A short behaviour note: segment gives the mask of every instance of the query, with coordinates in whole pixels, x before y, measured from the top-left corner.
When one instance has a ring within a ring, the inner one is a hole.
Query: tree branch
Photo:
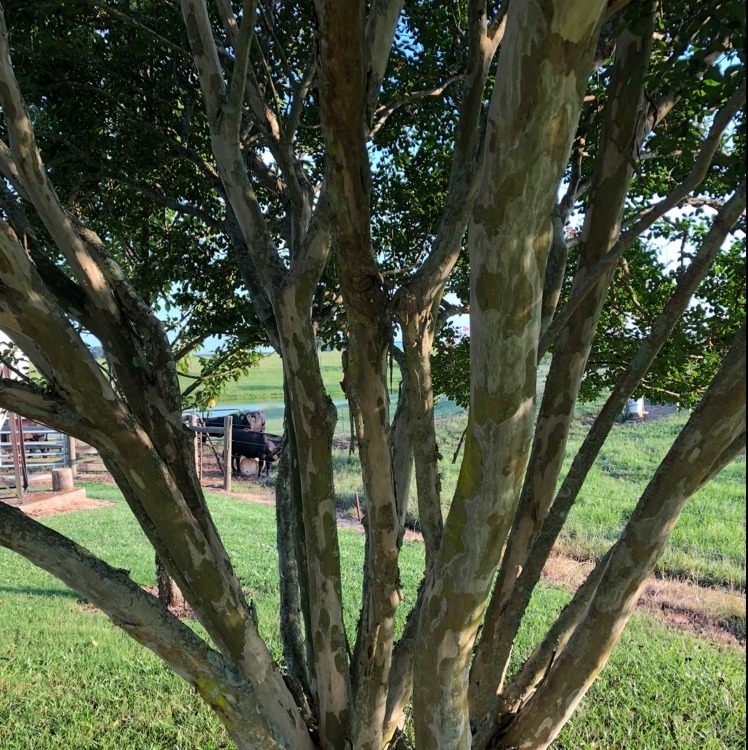
[[[102,281],[96,265],[88,255],[76,233],[51,184],[37,147],[33,129],[12,68],[4,14],[0,8],[0,92],[0,97],[14,161],[24,185],[42,220],[58,246],[70,264],[79,282],[85,289],[99,313],[116,319],[118,315],[117,306],[111,292]]]
[[[124,570],[113,568],[66,537],[30,518],[16,508],[0,503],[0,545],[14,551],[61,580],[103,611],[117,626],[164,661],[168,666],[195,688],[222,720],[240,748],[247,748],[246,736],[267,736],[267,747],[277,748],[290,746],[268,739],[276,733],[269,729],[258,705],[256,693],[239,671],[218,652],[212,649],[189,628],[167,610],[158,600],[135,583]],[[213,688],[217,683],[223,687],[220,694]],[[308,740],[298,747],[311,748]]]
[[[551,743],[599,673],[603,669],[633,610],[643,587],[664,550],[673,527],[688,499],[712,477],[726,451],[730,451],[745,431],[746,397],[746,329],[744,320],[742,327],[703,399],[694,411],[642,495],[621,536],[613,547],[603,573],[583,617],[532,696],[522,708],[501,740],[506,747],[521,746],[530,735],[534,742]]]
[[[403,5],[403,0],[374,0],[370,5],[365,27],[365,35],[369,61],[367,89],[367,101],[366,105],[368,114],[374,112],[389,59],[397,24]],[[368,120],[373,119],[369,115]]]
[[[378,132],[384,125],[389,117],[398,109],[406,105],[424,98],[441,95],[449,86],[462,79],[460,76],[452,76],[442,83],[421,91],[414,92],[399,100],[379,107],[374,114],[374,120],[370,132],[370,137],[374,138]]]
[[[247,77],[249,66],[249,55],[254,34],[254,27],[257,9],[256,0],[244,0],[242,21],[238,36],[235,52],[234,68],[231,77],[228,96],[228,100],[224,106],[224,112],[233,120],[238,140]]]
[[[539,342],[538,359],[542,358],[565,325],[603,275],[615,265],[620,257],[639,236],[669,211],[688,198],[688,194],[702,182],[706,175],[713,156],[721,142],[722,136],[732,119],[744,105],[746,100],[746,85],[744,80],[728,101],[716,114],[709,132],[704,140],[690,172],[684,181],[662,200],[641,212],[638,218],[632,222],[630,228],[623,232],[610,250],[601,258],[554,319]]]
[[[78,0],[81,2],[93,8],[99,8],[107,14],[129,26],[143,32],[147,35],[174,52],[189,59],[190,57],[189,51],[171,41],[143,23],[107,4],[96,0]]]
[[[227,94],[209,19],[205,5],[197,0],[182,0],[182,9],[188,35],[197,67],[214,145],[213,149],[223,184],[236,216],[247,247],[259,272],[265,287],[279,287],[286,272],[282,262],[278,256],[268,231],[254,191],[249,182],[235,131],[226,129],[223,112],[223,107],[227,100]]]

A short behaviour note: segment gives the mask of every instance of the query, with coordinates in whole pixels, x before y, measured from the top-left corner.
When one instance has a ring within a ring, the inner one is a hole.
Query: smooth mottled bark
[[[438,462],[439,454],[434,426],[434,397],[431,379],[430,356],[434,335],[434,322],[431,310],[422,312],[417,308],[424,298],[407,298],[411,305],[405,302],[406,296],[402,295],[399,300],[399,318],[401,322],[405,365],[408,373],[404,386],[411,431],[410,438],[414,459],[420,530],[424,540],[426,568],[431,568],[435,561],[443,533],[443,523]]]
[[[411,436],[410,414],[405,389],[407,384],[408,372],[405,366],[403,354],[399,352],[395,356],[401,375],[400,391],[394,415],[392,419],[390,437],[390,445],[397,516],[400,526],[403,531],[407,513],[410,494],[410,489],[414,463]]]
[[[191,436],[181,423],[181,407],[176,369],[159,321],[136,296],[95,235],[74,226],[57,201],[33,139],[30,124],[5,53],[2,63],[0,93],[15,161],[24,184],[50,232],[70,258],[85,303],[91,307],[94,331],[108,346],[124,402],[113,389],[73,327],[47,289],[13,231],[4,223],[0,235],[0,253],[3,259],[3,302],[0,324],[18,338],[49,386],[42,392],[29,385],[21,390],[28,412],[52,426],[80,438],[97,448],[115,477],[142,529],[220,651],[256,686],[258,721],[269,727],[275,723],[288,740],[293,734],[302,743],[309,740],[291,699],[251,621],[240,586],[205,505],[195,471]],[[121,325],[126,318],[142,324],[136,328]],[[215,591],[222,591],[221,603],[215,603]]]
[[[362,606],[352,660],[353,708],[351,740],[354,746],[367,750],[381,747],[387,682],[392,653],[395,610],[401,598],[397,560],[401,538],[389,449],[389,398],[386,381],[390,331],[386,321],[387,295],[374,257],[370,235],[370,175],[367,149],[367,82],[365,53],[365,21],[363,1],[343,6],[320,0],[316,3],[321,29],[319,47],[320,69],[320,109],[327,151],[326,176],[331,214],[336,227],[335,248],[340,268],[341,287],[347,305],[349,341],[346,376],[350,406],[358,413],[357,435],[366,503],[366,538]]]
[[[508,542],[471,671],[471,705],[479,717],[490,717],[509,661],[511,648],[520,620],[503,618],[506,601],[514,590],[517,577],[524,565],[533,539],[552,501],[579,388],[612,272],[608,272],[587,297],[563,333],[553,357],[536,426],[529,469],[525,478],[515,520]],[[650,22],[637,37],[626,32],[618,42],[601,155],[594,175],[588,212],[583,230],[580,266],[574,279],[577,284],[617,239],[633,169],[627,147],[638,127],[640,109],[645,106],[644,79],[648,65],[653,19],[650,11]]]
[[[745,189],[742,185],[716,218],[710,231],[705,237],[691,265],[683,275],[660,316],[654,323],[651,332],[614,389],[584,440],[549,511],[535,536],[520,573],[502,601],[500,615],[496,616],[498,627],[493,641],[495,645],[492,667],[501,664],[505,669],[510,652],[506,645],[513,642],[535,586],[571,507],[613,424],[681,316],[693,294],[713,263],[725,238],[745,207]],[[482,707],[484,716],[496,716],[496,709],[506,702],[500,694],[499,681],[495,679],[494,698],[489,704],[493,708]],[[485,618],[488,624],[494,605],[493,600]],[[488,722],[495,730],[497,718],[489,718]]]
[[[552,237],[545,274],[541,318],[541,340],[550,325],[557,308],[566,274],[568,255],[566,228],[579,195],[581,177],[580,173],[585,141],[579,136],[574,145],[571,162],[571,169],[568,187],[563,197],[556,206],[552,215]],[[542,356],[539,351],[538,359]]]
[[[279,581],[280,585],[279,626],[285,666],[290,679],[298,681],[307,696],[312,696],[311,685],[307,669],[307,652],[305,644],[305,632],[311,634],[308,628],[308,594],[305,577],[306,568],[300,573],[299,559],[305,563],[305,558],[297,555],[297,541],[302,531],[298,529],[292,496],[294,482],[292,460],[292,451],[295,447],[295,440],[290,439],[293,429],[290,420],[286,420],[284,431],[286,442],[279,461],[276,483],[276,519]],[[306,607],[302,610],[302,588],[306,594],[305,601]]]
[[[313,695],[319,706],[321,734],[328,737],[346,736],[350,703],[350,680],[348,670],[348,643],[342,616],[342,598],[340,576],[340,555],[338,546],[331,459],[331,450],[337,412],[322,383],[314,342],[309,338],[310,320],[298,321],[296,328],[282,327],[280,332],[284,366],[291,375],[288,388],[296,441],[308,576],[312,644],[316,680],[313,686]],[[286,314],[286,320],[299,320],[299,306],[284,300],[284,304],[276,306],[277,314]]]
[[[311,321],[311,304],[316,284],[326,262],[328,246],[323,225],[311,236],[304,234],[309,223],[299,222],[291,267],[287,272],[271,240],[254,191],[250,183],[239,145],[241,107],[227,108],[229,93],[224,83],[205,3],[184,0],[182,7],[187,31],[200,78],[212,135],[213,151],[224,187],[260,281],[271,302],[276,323],[295,432],[303,510],[315,674],[313,697],[319,708],[320,731],[324,746],[335,747],[347,736],[351,695],[348,670],[347,640],[342,614],[340,574],[332,474],[331,447],[337,413],[322,383]],[[303,214],[307,199],[302,182],[295,185],[291,192]],[[289,158],[279,141],[276,157],[282,162]],[[242,78],[234,78],[231,85],[244,86]],[[250,86],[247,93],[251,100],[256,93]],[[235,93],[232,101],[241,102],[244,98]]]
[[[572,411],[599,315],[619,255],[668,211],[690,196],[706,175],[725,177],[713,160],[731,122],[745,102],[744,83],[715,111],[685,180],[622,224],[623,208],[638,205],[630,181],[646,137],[679,100],[680,90],[653,100],[643,91],[650,51],[652,2],[644,0],[622,15],[620,3],[511,0],[492,19],[483,0],[469,0],[466,14],[454,14],[454,63],[448,70],[434,57],[434,86],[415,94],[402,74],[404,44],[387,70],[393,42],[416,16],[398,0],[321,1],[293,12],[252,2],[181,0],[184,28],[200,82],[215,167],[201,159],[214,210],[209,231],[225,233],[254,307],[284,365],[287,447],[279,472],[276,509],[285,671],[272,662],[206,506],[195,471],[191,434],[183,427],[176,365],[161,324],[112,259],[106,243],[64,210],[46,173],[10,67],[6,35],[0,39],[0,99],[10,145],[0,144],[0,327],[26,351],[48,386],[0,380],[0,402],[96,446],[159,559],[192,606],[210,641],[202,641],[127,578],[38,524],[0,506],[0,541],[69,582],[194,686],[225,724],[239,747],[399,750],[408,746],[404,726],[411,698],[417,750],[548,746],[604,663],[687,497],[744,446],[744,335],[642,498],[620,541],[602,559],[525,663],[503,684],[512,643],[550,547],[620,406],[645,373],[743,209],[744,186],[722,205],[712,228],[591,430],[558,495],[554,494]],[[427,256],[384,279],[379,266],[386,249],[372,244],[370,154],[409,124],[402,103],[417,107],[425,94],[444,97],[442,145],[454,144],[449,182]],[[345,313],[345,382],[361,463],[366,511],[361,606],[355,638],[345,630],[332,463],[336,409],[325,390],[317,352],[330,296]],[[463,464],[447,518],[442,518],[430,356],[449,279],[467,233],[470,253],[471,402]],[[395,612],[401,597],[397,567],[413,465],[425,543],[425,574],[401,638],[395,643]],[[583,199],[586,217],[568,306],[555,313],[561,291],[569,282],[565,226]],[[387,383],[394,324],[403,331],[402,390],[396,421],[391,420]],[[557,344],[538,424],[534,422],[538,358],[553,341]],[[96,335],[107,352],[109,375],[102,373],[73,325]],[[607,61],[615,37],[616,59],[586,91],[592,64]],[[294,37],[279,21],[290,17],[310,25]],[[578,126],[580,107],[591,94],[598,98]],[[43,229],[25,218],[34,205]],[[729,85],[729,70],[709,86]],[[704,52],[707,65],[720,52]]]
[[[404,367],[407,373],[403,392],[409,417],[420,525],[424,536],[427,570],[433,565],[441,540],[443,529],[438,461],[439,454],[434,425],[434,395],[432,385],[430,354],[437,328],[437,313],[447,279],[459,255],[479,181],[480,151],[483,135],[483,94],[490,65],[504,34],[505,19],[489,27],[485,5],[473,2],[469,7],[469,25],[466,74],[463,79],[460,111],[455,130],[455,151],[444,208],[434,243],[424,263],[395,294],[392,307],[402,331]]]
[[[471,407],[463,462],[436,565],[433,585],[427,586],[420,618],[419,645],[415,658],[414,712],[417,743],[434,748],[469,747],[471,734],[467,700],[467,680],[472,648],[506,533],[511,523],[529,449],[534,409],[536,355],[545,268],[550,239],[550,214],[555,201],[555,187],[566,164],[591,62],[603,3],[591,8],[568,7],[561,10],[547,6],[521,5],[509,13],[489,114],[482,182],[475,205],[469,237],[471,270]],[[525,98],[517,81],[526,76],[536,81],[537,97]],[[565,52],[546,65],[541,51],[557,46]],[[536,155],[528,166],[527,153]]]
[[[501,739],[499,747],[543,750],[553,741],[605,664],[635,606],[641,591],[667,544],[672,529],[687,500],[711,478],[722,454],[745,430],[746,406],[746,331],[745,324],[702,401],[694,411],[650,482],[626,525],[622,535],[613,548],[594,594],[577,626],[563,649],[555,658],[547,674]]]

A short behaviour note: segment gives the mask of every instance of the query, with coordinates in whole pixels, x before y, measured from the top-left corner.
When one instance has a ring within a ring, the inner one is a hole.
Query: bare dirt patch
[[[87,498],[84,490],[78,490],[58,492],[37,489],[27,492],[23,497],[22,501],[15,496],[0,497],[0,501],[12,506],[17,507],[27,515],[33,518],[40,518],[70,512],[98,508],[108,506],[113,503]]]
[[[728,645],[744,648],[746,644],[746,600],[743,594],[725,589],[701,587],[689,582],[670,579],[650,578],[638,601],[638,606],[669,626]],[[543,572],[543,579],[549,583],[563,586],[573,591],[584,581],[595,564],[590,561],[580,561],[555,553],[549,558]]]
[[[43,501],[32,503],[33,507],[20,506],[21,510],[33,518],[38,518],[55,515],[62,513],[99,508],[111,505],[112,503],[88,498],[76,499],[59,498],[61,499],[51,498]]]

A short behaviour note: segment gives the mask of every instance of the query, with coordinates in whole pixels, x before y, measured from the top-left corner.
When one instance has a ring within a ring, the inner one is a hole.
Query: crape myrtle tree
[[[32,360],[42,382],[1,382],[0,403],[96,446],[144,532],[208,633],[203,640],[122,572],[13,508],[0,505],[0,542],[71,585],[191,684],[217,713],[239,748],[407,748],[403,727],[410,702],[415,748],[544,748],[553,741],[607,661],[687,499],[745,446],[745,339],[740,234],[744,209],[744,7],[601,1],[429,4],[391,2],[290,4],[183,1],[61,4],[75,23],[62,35],[35,33],[63,56],[66,44],[87,44],[96,59],[112,56],[90,83],[119,115],[92,119],[90,143],[76,141],[70,110],[84,103],[80,57],[62,88],[38,75],[41,49],[25,74],[35,98],[26,105],[13,67],[14,17],[7,8],[0,36],[0,99],[4,120],[0,241],[0,327]],[[287,468],[277,496],[284,665],[272,662],[196,479],[191,434],[182,426],[177,360],[141,276],[170,250],[140,233],[148,202],[177,216],[175,236],[200,269],[217,248],[236,267],[266,336],[282,357],[287,398]],[[512,644],[553,543],[616,416],[674,335],[686,339],[697,331],[709,344],[709,357],[671,367],[677,375],[702,366],[698,405],[643,493],[621,535],[525,661],[509,672]],[[360,454],[366,509],[360,616],[354,633],[344,627],[331,453],[336,411],[324,388],[317,356],[318,336],[333,330],[346,343],[344,378]],[[460,292],[470,311],[469,418],[458,485],[449,503],[440,498],[430,351],[445,312],[444,291]],[[424,543],[424,577],[402,633],[393,626],[402,597],[397,566],[406,502],[392,445],[411,445]],[[611,393],[562,483],[558,482],[569,426],[585,376]],[[665,285],[645,243],[675,231],[688,242],[680,269]],[[387,381],[394,322],[403,334],[401,416],[393,439]],[[118,43],[145,102],[120,108],[115,85]],[[598,328],[625,336],[627,362],[614,361],[595,337]],[[81,338],[81,329],[94,334],[107,354],[109,371],[102,371]],[[538,411],[535,396],[538,361],[549,352],[552,364]],[[41,10],[25,4],[19,29],[42,28]],[[158,137],[171,154],[129,158]],[[636,283],[649,291],[644,314],[631,309]],[[171,109],[149,92],[174,85]],[[688,302],[701,286],[701,314]]]

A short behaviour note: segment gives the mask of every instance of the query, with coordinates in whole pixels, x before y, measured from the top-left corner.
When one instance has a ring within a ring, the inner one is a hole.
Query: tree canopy
[[[745,447],[745,58],[745,4],[621,2],[302,2],[115,0],[47,3],[4,1],[0,45],[0,329],[28,356],[42,380],[0,380],[0,404],[95,445],[151,544],[209,634],[202,640],[127,576],[60,535],[0,503],[0,541],[75,588],[198,689],[240,747],[407,748],[404,727],[409,703],[416,748],[547,748],[607,661],[687,499]],[[191,434],[183,425],[178,361],[209,335],[226,336],[223,364],[230,370],[252,361],[244,352],[267,342],[282,356],[286,399],[286,459],[276,492],[284,665],[273,663],[206,505],[195,471]],[[694,407],[690,418],[642,495],[621,534],[524,664],[508,676],[511,648],[540,573],[591,465],[625,402],[636,392]],[[343,620],[332,448],[336,411],[324,388],[317,353],[320,341],[345,349],[343,381],[359,449],[367,517],[359,626],[348,633]],[[441,497],[433,409],[435,392],[470,407],[460,477],[453,498]],[[396,637],[395,614],[401,598],[398,561],[408,503],[417,503],[424,540],[424,579],[403,633]],[[558,482],[576,402],[605,394],[607,399],[562,482]],[[403,375],[400,397],[392,414],[386,381],[393,358]],[[91,354],[82,334],[95,336],[107,356],[105,371]],[[680,245],[678,266],[664,267],[657,247]],[[470,310],[469,336],[457,337],[450,318]],[[541,399],[536,394],[538,365],[546,356],[550,367]]]

